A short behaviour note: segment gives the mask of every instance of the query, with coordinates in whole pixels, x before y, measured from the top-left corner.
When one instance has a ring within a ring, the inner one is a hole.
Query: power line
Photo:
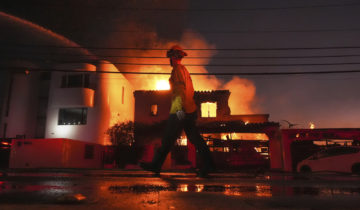
[[[351,62],[347,63],[315,63],[295,64],[188,64],[184,64],[185,66],[204,67],[265,67],[284,66],[322,66],[326,65],[330,66],[337,65],[356,65],[360,64],[359,62]],[[127,63],[115,62],[111,64],[122,65],[126,65],[145,66],[150,66],[154,65],[159,66],[169,66],[169,64],[159,64],[139,63]]]
[[[360,64],[360,62],[345,62],[341,63],[313,63],[283,64],[188,64],[184,64],[185,66],[204,67],[264,67],[285,66],[320,66],[349,65],[356,65]],[[142,66],[169,66],[169,64],[167,63],[152,63],[154,64],[148,63],[132,63],[118,62],[114,62],[110,64],[114,64],[119,65]]]
[[[283,64],[285,63],[277,64],[190,64],[184,63],[185,66],[202,67],[264,67],[285,66],[329,66],[350,65],[359,65],[360,63],[360,62],[343,62],[339,63],[307,63]],[[112,62],[111,64],[119,65],[138,66],[169,66],[169,63],[137,63],[117,62]],[[70,62],[63,61],[65,62],[58,62],[58,64],[69,64],[84,63],[82,62]],[[92,62],[90,61],[90,63],[94,63]]]
[[[350,62],[346,63],[345,62],[341,63],[319,63],[291,64],[186,64],[186,63],[183,65],[188,66],[195,66],[214,67],[264,67],[283,66],[314,66],[333,65],[356,65],[360,64],[359,62]],[[119,63],[115,62],[111,64],[124,65],[136,65],[140,66],[145,65],[145,66],[152,65],[163,66],[167,66],[170,64],[161,64],[135,63]]]
[[[360,55],[360,54],[348,54],[346,55],[330,55],[308,56],[212,56],[214,57],[208,56],[195,56],[185,57],[185,59],[208,59],[217,60],[217,59],[221,60],[226,59],[224,60],[237,59],[302,59],[325,58],[338,58],[355,57],[359,57]],[[53,60],[42,58],[35,58],[19,57],[19,55],[14,54],[13,56],[9,56],[9,54],[5,55],[2,55],[1,59],[5,60],[10,59],[26,59],[40,61],[44,61],[67,62],[91,62],[94,60]],[[168,59],[167,57],[161,56],[126,56],[107,55],[103,55],[98,57],[118,58],[141,59]],[[56,55],[65,56],[71,56],[87,57],[87,55],[83,55],[69,54],[58,54]],[[88,56],[95,57],[92,55],[88,55]],[[28,53],[32,55],[35,53]],[[48,54],[42,54],[45,55],[50,55]]]
[[[197,8],[152,8],[128,7],[117,7],[113,5],[109,6],[105,5],[70,5],[71,8],[79,7],[83,9],[89,8],[99,10],[99,9],[118,10],[136,12],[143,12],[141,11],[148,12],[226,12],[249,11],[279,10],[298,9],[304,9],[325,8],[342,7],[359,6],[360,3],[356,2],[351,3],[335,4],[322,4],[318,5],[300,6],[273,7],[269,7],[239,8],[203,8],[205,7]],[[64,7],[68,9],[69,5],[62,5],[58,4],[54,5],[45,5],[27,4],[27,6],[32,7],[44,8],[49,7],[55,8]]]
[[[316,55],[302,56],[304,55],[296,56],[190,56],[184,58],[186,59],[298,59],[321,58],[335,58],[352,57],[356,57],[360,56],[360,54],[343,54],[341,55]],[[16,56],[15,58],[19,58],[19,55],[50,55],[67,56],[74,57],[72,56],[85,57],[92,57],[96,56],[106,58],[126,58],[147,59],[169,59],[164,56],[139,56],[117,55],[86,55],[66,53],[61,53],[29,52],[11,52],[11,54],[8,52],[1,52],[1,48],[0,50],[1,58],[12,58]],[[49,60],[47,59],[41,58],[40,60]],[[87,62],[86,60],[84,61],[80,60],[79,62]],[[36,58],[31,58],[32,60]]]
[[[209,34],[213,33],[220,34],[232,34],[251,33],[303,33],[322,32],[341,32],[356,31],[360,31],[360,29],[358,28],[354,28],[350,29],[320,29],[314,30],[316,29],[310,30],[232,30],[224,31],[226,30],[210,31],[205,30],[203,31],[201,30],[195,32],[197,33],[205,33]],[[193,32],[188,32],[186,31],[182,33],[195,33]],[[114,31],[112,32],[116,32],[118,31]]]
[[[188,33],[215,34],[232,34],[253,33],[308,33],[329,32],[359,32],[360,28],[351,28],[347,29],[341,28],[343,29],[324,29],[292,30],[207,30],[185,31],[178,31],[178,33]],[[156,31],[134,30],[116,30],[100,29],[102,32],[107,31],[105,32],[126,33],[153,33]],[[83,27],[79,28],[63,29],[59,31],[65,32],[84,31]],[[99,28],[88,28],[85,33],[93,33],[91,32],[97,33],[99,32]],[[0,27],[2,29],[11,29],[16,27]]]
[[[341,74],[360,73],[360,69],[358,70],[345,70],[323,71],[313,71],[311,72],[307,71],[285,72],[227,72],[205,73],[190,73],[191,75],[206,76],[269,76],[292,75],[305,75],[328,74]],[[84,73],[107,74],[125,74],[148,75],[170,75],[170,72],[149,72],[127,71],[122,72],[118,71],[117,72],[111,71],[92,71],[84,70],[62,69],[40,68],[13,67],[8,68],[8,70],[13,70],[22,72],[26,71],[31,72],[59,72]]]
[[[186,48],[183,50],[192,51],[282,51],[287,50],[285,51],[292,50],[326,50],[345,49],[360,49],[360,46],[332,46],[328,47],[287,47],[265,48]],[[34,48],[41,48],[74,49],[82,49],[105,50],[130,50],[151,51],[164,51],[169,49],[167,48],[151,48],[123,47],[106,47],[84,46],[67,46],[45,45],[34,45],[22,44],[15,47]],[[7,43],[2,43],[4,48],[5,47],[9,47]],[[14,47],[16,46],[11,46]]]
[[[360,46],[331,46],[327,47],[286,47],[264,48],[186,48],[183,50],[192,51],[280,51],[287,50],[285,51],[292,50],[313,50],[346,49],[360,49]],[[82,49],[105,50],[129,50],[152,51],[161,51],[170,50],[167,48],[149,48],[143,47],[145,48],[133,47],[106,47],[84,46],[67,46],[45,45],[39,45],[19,44],[15,44],[18,46],[11,46],[13,47],[36,48],[42,48],[75,49]],[[9,43],[2,43],[3,47],[9,47]]]

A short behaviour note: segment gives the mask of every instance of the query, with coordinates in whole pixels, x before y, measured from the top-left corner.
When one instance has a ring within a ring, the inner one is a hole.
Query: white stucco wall
[[[114,65],[108,62],[104,61],[98,65],[97,72],[114,72],[113,74],[107,73],[97,74],[97,91],[95,95],[95,105],[99,110],[98,114],[94,120],[99,122],[97,135],[100,143],[105,145],[110,144],[109,137],[105,134],[107,129],[116,123],[126,121],[134,121],[134,100],[133,93],[134,89],[127,79],[122,75]]]
[[[87,101],[85,100],[78,100],[79,92],[86,92],[85,88],[61,88],[61,82],[62,76],[72,73],[60,72],[53,72],[51,81],[49,97],[49,102],[47,114],[47,121],[46,125],[45,138],[66,138],[85,141],[88,142],[96,142],[96,138],[94,135],[96,128],[96,124],[91,121],[91,116],[94,116],[95,111],[92,107],[88,107],[88,102],[81,103],[81,101]],[[59,110],[62,108],[88,108],[88,113],[87,124],[83,125],[58,125],[59,115]],[[55,69],[63,69],[76,71],[77,70],[87,71],[92,72],[96,72],[96,66],[89,64],[69,64],[65,65],[60,65],[55,67]],[[96,82],[95,77],[96,79],[96,74],[90,74],[90,82]]]
[[[38,75],[32,74],[27,75],[19,73],[20,74],[12,74],[13,80],[11,91],[10,93],[9,112],[7,117],[5,116],[6,106],[4,106],[3,114],[3,118],[2,122],[7,124],[6,137],[15,137],[18,135],[23,135],[26,137],[32,137],[35,135],[36,109],[37,101],[33,99],[37,97],[36,86],[34,83],[35,77]],[[6,104],[8,97],[8,95],[4,103]]]
[[[75,88],[74,91],[60,89],[61,83],[61,77],[66,73],[58,72],[54,73],[52,78],[50,92],[49,105],[47,115],[47,122],[45,138],[67,138],[106,145],[111,143],[106,133],[108,128],[117,122],[128,121],[134,119],[134,105],[133,88],[126,78],[121,74],[119,74],[117,68],[113,65],[104,61],[96,67],[92,65],[86,64],[75,66],[74,65],[60,66],[57,68],[62,69],[84,70],[102,72],[100,71],[114,72],[114,74],[104,73],[106,74],[96,73],[92,73],[90,77],[90,83],[94,85],[95,90],[91,93],[87,90],[75,90],[76,89],[87,89],[85,88]],[[86,125],[58,125],[59,108],[88,108]],[[62,88],[65,89],[73,89],[73,88]],[[93,102],[90,101],[92,98]]]

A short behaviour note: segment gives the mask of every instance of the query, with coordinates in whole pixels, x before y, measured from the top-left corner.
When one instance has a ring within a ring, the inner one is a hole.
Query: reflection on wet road
[[[359,206],[360,194],[360,177],[349,175],[322,175],[302,177],[296,175],[272,174],[261,175],[247,174],[216,174],[210,179],[204,179],[196,178],[193,174],[179,173],[167,173],[158,178],[144,172],[129,172],[123,173],[119,171],[115,173],[78,174],[55,174],[33,173],[23,177],[23,173],[14,173],[7,176],[0,176],[0,204],[12,205],[33,204],[34,209],[37,205],[48,205],[79,204],[85,208],[100,206],[105,209],[130,207],[137,209],[150,207],[163,208],[184,208],[188,202],[206,206],[211,209],[217,207],[231,208],[235,205],[243,205],[243,207],[260,208],[295,207],[310,207],[318,205],[331,205],[330,207],[338,207],[342,205]],[[333,198],[345,199],[344,203],[326,203]],[[291,203],[291,199],[308,199],[307,203]]]
[[[243,195],[252,196],[257,196],[261,197],[266,196],[272,196],[271,187],[268,185],[260,185],[260,184],[253,186],[237,186],[228,184],[224,185],[219,185],[189,184],[181,184],[177,185],[168,186],[158,185],[143,185],[121,186],[109,186],[109,190],[114,193],[153,193],[163,191],[186,192],[194,192],[198,193],[205,192],[221,193],[227,195],[232,195],[245,196]]]

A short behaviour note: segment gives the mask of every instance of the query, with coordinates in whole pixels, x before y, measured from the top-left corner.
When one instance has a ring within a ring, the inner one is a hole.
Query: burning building
[[[198,112],[198,122],[199,129],[202,135],[214,156],[215,161],[219,163],[219,167],[230,168],[237,168],[251,165],[265,167],[269,164],[269,138],[266,133],[270,127],[273,129],[277,129],[279,125],[268,121],[269,115],[265,114],[231,115],[231,111],[228,104],[230,94],[230,90],[215,90],[213,91],[196,91],[194,97]],[[170,91],[160,90],[162,91],[135,91],[135,144],[145,146],[145,152],[142,158],[145,161],[150,161],[157,147],[160,145],[162,133],[169,112],[171,101],[171,95]],[[176,145],[165,162],[164,168],[191,167],[195,167],[199,164],[194,146],[188,142],[184,133],[177,141]]]
[[[24,54],[22,47],[2,46],[3,54],[9,54],[10,58],[2,60],[2,72],[8,72],[9,83],[2,86],[6,93],[1,105],[0,136],[4,139],[14,139],[11,145],[10,140],[0,142],[7,149],[12,146],[12,167],[100,167],[103,153],[100,146],[111,144],[105,130],[117,123],[135,120],[135,144],[145,146],[143,160],[150,160],[155,148],[159,145],[162,132],[170,107],[168,75],[154,75],[138,74],[124,77],[113,64],[101,61],[82,47],[60,35],[28,21],[0,12],[0,22],[3,27],[9,29],[0,35],[1,39],[6,41],[10,38],[18,37],[18,43],[29,43],[41,46],[58,46],[58,48],[40,48],[43,53],[39,54],[40,49],[27,49]],[[345,133],[345,141],[355,141],[353,135],[359,140],[359,130],[329,130],[325,131],[313,130],[279,130],[279,124],[268,121],[269,114],[256,114],[251,105],[255,96],[255,86],[250,80],[234,77],[226,83],[214,76],[193,76],[194,86],[197,91],[195,97],[198,110],[198,125],[202,134],[219,165],[230,168],[248,165],[260,165],[270,160],[271,168],[289,171],[294,168],[291,159],[297,162],[303,158],[303,154],[293,154],[292,147],[303,147],[301,142],[312,143],[324,133],[323,140],[330,134]],[[151,32],[147,34],[139,32],[137,36],[125,35],[119,39],[119,34],[113,34],[112,47],[119,43],[130,48],[136,46],[165,49],[174,44],[174,40],[186,49],[212,49],[208,51],[192,51],[184,62],[191,73],[208,73],[204,67],[215,53],[216,47],[207,43],[201,36],[195,32],[180,34],[176,38],[164,39],[147,27]],[[162,50],[145,50],[139,51],[129,50],[120,52],[118,58],[111,58],[113,63],[141,64],[135,67],[131,65],[122,66],[122,71],[151,72],[169,72],[170,68]],[[198,164],[195,149],[183,135],[178,139],[177,144],[168,159],[164,167],[194,167]],[[121,29],[142,29],[143,25],[121,24]],[[85,58],[87,62],[73,63],[74,58],[81,60]],[[146,91],[134,91],[135,87]],[[34,69],[44,69],[45,71],[34,71]],[[14,56],[13,51],[20,52]],[[163,89],[160,91],[151,91],[155,89]],[[63,61],[62,65],[55,61]],[[310,146],[309,153],[314,149]],[[312,139],[307,138],[313,134]]]
[[[11,150],[12,161],[10,167],[24,168],[33,167],[99,167],[99,161],[104,153],[98,150],[98,145],[110,145],[109,137],[105,134],[107,129],[116,123],[135,120],[137,131],[135,135],[138,144],[148,145],[144,158],[151,157],[153,150],[159,142],[159,134],[168,115],[170,100],[168,91],[135,91],[135,100],[133,96],[134,86],[138,89],[168,89],[167,76],[163,75],[155,78],[149,75],[137,75],[136,78],[124,77],[114,65],[99,60],[85,49],[62,36],[33,23],[1,12],[0,17],[5,26],[14,25],[16,36],[30,43],[35,43],[41,46],[59,46],[59,48],[46,48],[46,53],[40,55],[34,50],[15,58],[6,60],[9,69],[2,67],[4,71],[8,71],[9,82],[5,89],[6,94],[0,119],[0,136],[5,139],[14,139]],[[238,104],[235,98],[243,102],[251,101],[255,93],[255,86],[249,81],[235,77],[229,83],[222,85],[221,81],[214,76],[194,77],[194,85],[196,90],[205,90],[212,89],[218,91],[202,91],[196,92],[196,101],[199,111],[199,123],[201,131],[211,150],[219,155],[233,152],[237,147],[228,142],[242,142],[246,139],[256,139],[260,141],[269,142],[263,134],[263,129],[269,126],[268,115],[253,115],[247,103]],[[177,151],[172,152],[174,165],[188,165],[193,166],[197,164],[195,150],[183,136],[178,142]],[[185,47],[212,48],[200,36],[190,36],[186,34],[181,41]],[[131,70],[142,71],[163,72],[170,71],[169,67],[147,65],[140,68]],[[63,157],[67,162],[62,162],[57,159],[54,163],[48,158],[50,153]],[[207,72],[203,66],[189,68],[189,72]],[[86,58],[88,62],[71,63],[74,57],[79,58]],[[206,65],[207,60],[198,61],[192,58],[193,63]],[[169,42],[157,45],[165,48],[173,43]],[[152,52],[143,52],[142,56],[154,56]],[[192,54],[192,56],[212,56],[210,52],[200,55]],[[158,43],[155,37],[150,43]],[[240,115],[230,115],[236,111]],[[60,60],[65,64],[53,62]],[[35,69],[44,69],[45,71],[35,71]],[[240,141],[228,141],[235,138]],[[224,88],[231,90],[219,91]],[[125,52],[131,55],[135,52]],[[43,164],[42,160],[49,160]],[[124,42],[130,44],[136,42]],[[16,71],[10,68],[16,67]]]

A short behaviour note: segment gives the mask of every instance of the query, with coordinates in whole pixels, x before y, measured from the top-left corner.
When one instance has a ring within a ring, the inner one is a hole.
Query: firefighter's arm
[[[185,113],[183,109],[184,98],[185,90],[185,83],[184,78],[177,66],[173,70],[171,74],[170,81],[170,83],[173,95],[172,100],[170,112],[170,114],[176,114],[179,120],[183,120],[185,117]]]
[[[179,68],[179,66],[176,66],[171,73],[171,77],[170,77],[169,81],[171,88],[173,96],[175,96],[173,99],[177,96],[180,96],[183,103],[185,91],[185,81],[184,76]]]

